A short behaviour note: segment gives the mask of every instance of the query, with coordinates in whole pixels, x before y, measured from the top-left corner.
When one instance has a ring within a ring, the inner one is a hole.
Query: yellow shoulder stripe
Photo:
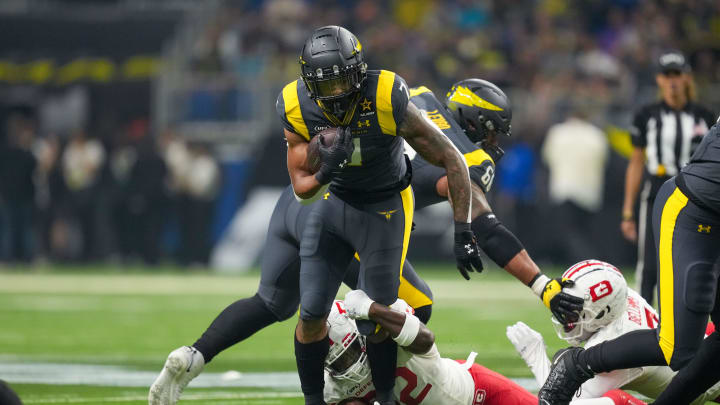
[[[376,106],[378,121],[383,133],[394,136],[396,135],[396,125],[393,114],[392,97],[393,86],[395,78],[395,73],[385,70],[381,70],[378,80],[376,95]]]
[[[302,136],[309,142],[310,138],[308,129],[302,116],[297,91],[298,80],[295,80],[284,87],[282,91],[285,110],[285,114],[287,119],[293,127],[296,133]]]
[[[486,153],[483,149],[478,149],[471,152],[463,154],[468,166],[469,167],[479,165],[489,160],[494,166],[494,162],[490,155]]]
[[[409,89],[410,97],[413,97],[423,93],[430,92],[431,92],[431,90],[424,86],[419,86],[421,87],[417,87]]]
[[[463,86],[457,86],[450,97],[450,101],[453,101],[463,105],[472,106],[483,108],[488,110],[497,111],[503,111],[502,108],[495,105],[480,97],[468,88]]]

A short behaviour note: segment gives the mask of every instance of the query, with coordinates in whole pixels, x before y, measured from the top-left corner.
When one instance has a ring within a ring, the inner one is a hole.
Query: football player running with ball
[[[426,86],[410,89],[410,100],[432,124],[446,136],[465,157],[472,182],[472,227],[478,237],[480,245],[495,262],[532,289],[558,319],[572,318],[582,307],[582,301],[561,292],[561,283],[568,283],[559,279],[552,280],[542,274],[518,240],[493,215],[484,195],[491,188],[496,164],[503,152],[496,145],[498,135],[510,135],[511,106],[505,94],[493,84],[479,79],[466,79],[454,85],[442,104]],[[162,372],[150,388],[150,405],[172,405],[176,403],[183,389],[217,354],[267,326],[289,318],[296,312],[299,304],[300,243],[312,205],[302,205],[296,199],[292,188],[288,187],[281,195],[271,216],[266,245],[261,261],[261,281],[256,295],[236,301],[223,310],[204,333],[193,345],[180,348],[170,354]],[[445,169],[432,165],[413,150],[409,150],[413,174],[412,185],[415,196],[415,210],[446,201],[448,197],[448,183]],[[418,277],[409,263],[405,261],[400,280],[398,294],[416,310],[416,315],[425,323],[429,320],[432,306],[432,295],[427,284]],[[357,288],[360,263],[356,260],[351,260],[344,281],[353,289]],[[372,103],[363,103],[361,107],[369,117]],[[467,271],[459,267],[464,277],[469,278]],[[284,103],[279,103],[279,107],[284,115]]]
[[[587,260],[576,264],[568,269],[562,276],[574,281],[573,287],[564,289],[564,292],[584,299],[584,306],[577,322],[563,325],[553,319],[553,324],[560,338],[577,347],[583,346],[589,348],[632,331],[656,329],[658,322],[658,316],[654,309],[635,291],[628,287],[621,273],[613,265],[597,260]],[[629,394],[615,391],[616,395],[608,399],[589,401],[601,397],[609,391],[620,389],[632,390],[650,398],[656,398],[668,385],[676,373],[666,366],[646,366],[601,373],[583,383],[577,397],[570,404],[577,405],[587,404],[611,405],[640,404],[644,402],[634,398]],[[541,387],[549,375],[551,364],[546,353],[543,337],[524,323],[520,322],[507,328],[507,336],[530,368],[538,383]],[[693,402],[693,404],[703,404],[707,401],[717,400],[720,395],[720,383],[717,383]]]
[[[314,205],[308,216],[300,247],[300,315],[295,334],[295,355],[305,403],[309,405],[323,404],[323,365],[329,349],[326,319],[345,272],[356,251],[361,260],[358,287],[379,303],[389,305],[396,301],[401,272],[408,246],[414,208],[410,165],[404,154],[404,138],[421,156],[446,170],[455,219],[455,252],[458,267],[468,272],[482,269],[477,243],[471,229],[471,189],[468,169],[462,156],[447,138],[424,118],[420,112],[409,100],[408,88],[403,79],[394,73],[386,70],[367,70],[361,43],[346,29],[335,25],[316,29],[305,43],[300,57],[301,78],[286,85],[278,98],[277,107],[285,128],[288,170],[295,194],[302,199],[309,199],[326,190],[330,192]],[[359,325],[361,333],[374,336],[368,340],[367,352],[379,404],[391,404],[397,348],[395,341],[375,335],[376,324],[366,321]],[[306,164],[308,143],[319,131],[336,126],[340,131],[330,146],[320,145],[321,167],[317,173],[308,172]]]

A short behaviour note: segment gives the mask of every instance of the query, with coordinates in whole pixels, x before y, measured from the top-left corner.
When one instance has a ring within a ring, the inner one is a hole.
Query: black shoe
[[[589,369],[585,369],[579,366],[577,361],[578,355],[585,349],[576,347],[569,347],[571,348],[562,349],[555,354],[551,370],[549,375],[543,386],[538,394],[539,405],[568,405],[574,395],[583,383],[593,377],[594,373]]]

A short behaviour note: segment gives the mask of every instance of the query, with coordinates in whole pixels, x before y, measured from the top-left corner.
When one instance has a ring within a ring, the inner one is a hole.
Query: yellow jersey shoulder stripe
[[[286,118],[295,130],[296,133],[302,136],[309,141],[310,137],[308,129],[302,116],[297,90],[298,80],[295,80],[284,87],[282,92]]]
[[[488,160],[494,164],[492,157],[486,152],[482,149],[478,149],[471,152],[465,153],[464,157],[468,166],[469,167],[479,165]]]
[[[418,86],[420,87],[411,88],[409,91],[410,97],[413,97],[423,93],[432,92],[431,90],[424,86]]]
[[[393,115],[392,96],[393,87],[395,79],[395,73],[387,70],[381,70],[379,75],[376,93],[376,106],[378,121],[383,133],[394,136],[396,135],[396,123]]]

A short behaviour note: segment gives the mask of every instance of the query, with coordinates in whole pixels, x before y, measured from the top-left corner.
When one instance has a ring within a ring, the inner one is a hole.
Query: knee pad
[[[694,312],[708,314],[714,310],[717,286],[717,276],[713,271],[713,263],[705,262],[694,262],[689,265],[685,273],[685,285],[684,298],[687,308]]]
[[[278,322],[281,322],[290,318],[298,311],[299,305],[299,296],[289,296],[281,291],[275,289],[274,293],[269,294],[265,291],[259,291],[253,298],[253,300],[257,298],[258,304],[263,306],[275,316]]]
[[[300,318],[303,320],[315,320],[322,319],[330,313],[332,302],[332,297],[328,303],[327,298],[324,294],[316,292],[307,292],[301,297],[300,314]]]

